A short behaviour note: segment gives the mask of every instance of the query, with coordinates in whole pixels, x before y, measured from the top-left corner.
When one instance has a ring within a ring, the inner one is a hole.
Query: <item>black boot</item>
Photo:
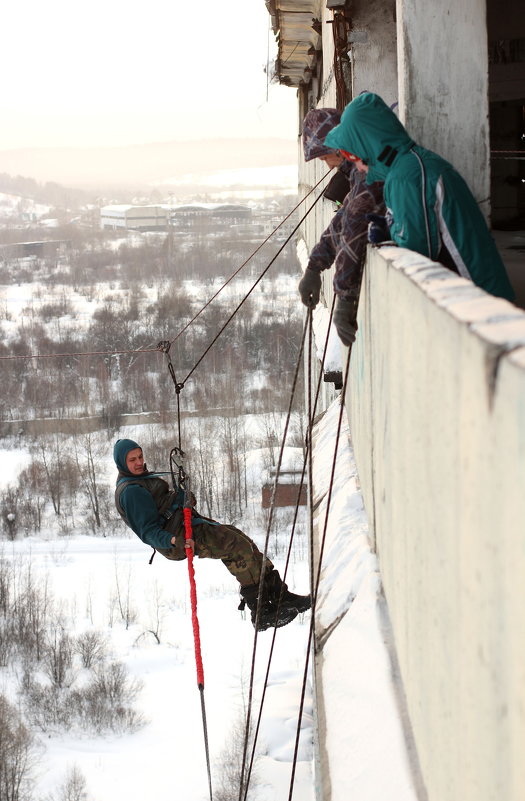
[[[290,592],[286,584],[282,580],[277,570],[274,568],[265,574],[265,583],[270,601],[277,606],[278,605],[284,609],[295,608],[299,614],[311,608],[311,595],[300,595]]]
[[[263,584],[263,590],[259,612],[259,616],[257,628],[258,631],[264,631],[271,627],[281,627],[291,622],[298,615],[298,610],[294,607],[283,607],[279,608],[269,599],[266,587]],[[241,587],[240,591],[242,599],[239,609],[243,610],[246,604],[251,611],[251,620],[255,629],[256,624],[259,587],[258,583],[245,587]]]

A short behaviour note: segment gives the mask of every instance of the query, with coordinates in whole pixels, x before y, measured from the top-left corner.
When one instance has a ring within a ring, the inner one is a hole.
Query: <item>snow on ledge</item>
[[[382,590],[377,559],[370,546],[367,520],[360,489],[345,411],[338,450],[316,613],[316,681],[317,687],[319,753],[323,801],[347,801],[350,797],[364,801],[383,801],[388,798],[398,801],[417,801],[413,777],[417,774],[410,736],[404,724],[405,716],[400,685],[387,644],[392,638]],[[338,397],[314,429],[314,523],[319,547],[326,519],[328,494],[340,408]]]

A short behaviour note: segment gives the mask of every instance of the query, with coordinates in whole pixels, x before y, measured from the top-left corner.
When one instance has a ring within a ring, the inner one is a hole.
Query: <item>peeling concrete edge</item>
[[[326,747],[327,737],[327,725],[323,691],[322,672],[323,655],[322,651],[318,651],[316,626],[314,617],[311,651],[312,655],[312,681],[314,701],[313,715],[314,719],[314,790],[317,801],[330,801],[332,793],[329,771],[322,770],[322,765],[328,763],[328,755]],[[315,486],[313,490],[312,507],[308,510],[312,518],[312,551],[310,558],[313,569],[312,581],[316,572],[315,567],[319,562],[319,518],[318,509],[327,492],[315,494]],[[327,412],[323,411],[316,418],[312,427],[312,438],[311,445],[312,453],[315,453],[319,429],[318,424]],[[315,616],[315,607],[311,613]]]
[[[400,720],[404,735],[407,755],[410,767],[410,771],[418,801],[429,801],[427,789],[424,780],[409,712],[395,644],[393,631],[384,590],[381,584],[377,607],[380,626],[384,644],[390,659],[392,686]]]
[[[387,246],[371,251],[377,253],[385,260],[387,268],[391,268],[403,273],[421,289],[429,299],[467,327],[472,334],[480,338],[487,346],[487,386],[489,407],[493,407],[499,373],[504,359],[508,358],[516,368],[525,369],[525,311],[507,300],[491,295],[468,280],[452,272],[438,263],[404,248]]]
[[[353,598],[351,598],[347,609],[334,619],[329,626],[320,630],[315,639],[315,652],[316,656],[321,653],[331,635],[349,611]]]

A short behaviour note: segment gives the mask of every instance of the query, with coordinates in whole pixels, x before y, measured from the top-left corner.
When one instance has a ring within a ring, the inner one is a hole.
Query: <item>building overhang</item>
[[[265,0],[278,46],[278,53],[275,66],[275,74],[280,84],[297,88],[310,82],[315,66],[318,54],[321,49],[321,5],[320,0]]]

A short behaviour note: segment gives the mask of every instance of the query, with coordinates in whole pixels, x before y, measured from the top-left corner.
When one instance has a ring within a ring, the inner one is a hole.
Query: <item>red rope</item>
[[[194,639],[195,655],[198,687],[201,691],[204,687],[204,673],[201,652],[199,623],[197,615],[197,598],[195,577],[195,573],[193,563],[193,551],[192,547],[187,545],[186,548],[190,586],[190,592],[192,616],[192,623]],[[192,535],[191,508],[185,507],[183,510],[185,537],[186,541],[193,539]]]

